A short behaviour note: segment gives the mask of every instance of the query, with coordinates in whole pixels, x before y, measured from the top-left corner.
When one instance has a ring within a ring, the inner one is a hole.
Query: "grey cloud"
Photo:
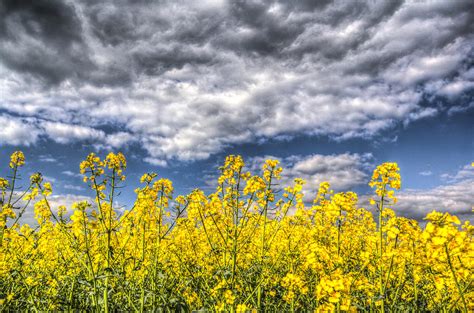
[[[449,212],[460,217],[461,219],[473,222],[474,214],[474,167],[468,164],[459,169],[455,174],[450,174],[446,173],[441,176],[447,183],[428,189],[404,189],[394,192],[398,200],[397,203],[390,206],[399,215],[416,219],[420,221],[430,212],[434,210],[441,212]],[[360,196],[359,204],[374,211],[374,207],[369,205],[369,200],[371,196],[367,195]],[[431,172],[421,172],[420,175],[431,175]]]
[[[68,78],[102,84],[118,82],[128,84],[135,74],[157,75],[176,67],[180,68],[186,64],[225,62],[220,56],[221,51],[227,51],[248,57],[269,57],[289,62],[300,62],[301,57],[306,54],[318,58],[356,58],[357,62],[352,62],[352,70],[382,69],[399,58],[422,49],[428,51],[442,47],[452,42],[457,38],[470,35],[469,26],[473,20],[473,14],[468,1],[457,1],[451,4],[431,3],[427,4],[394,2],[357,2],[337,1],[331,4],[307,1],[295,3],[272,1],[242,1],[224,2],[219,5],[193,5],[168,1],[135,3],[127,1],[91,3],[58,1],[51,2],[39,1],[9,1],[4,4],[3,16],[7,37],[12,44],[3,51],[9,65],[39,74],[56,82]],[[12,50],[35,46],[40,47],[36,60],[29,61],[25,51],[15,60]],[[53,68],[49,67],[54,58],[58,64]],[[435,34],[431,33],[434,28],[442,28]],[[45,44],[53,51],[48,55]],[[13,32],[17,38],[12,42]]]
[[[135,47],[131,52],[133,58],[138,68],[148,75],[153,75],[165,72],[171,68],[181,68],[187,64],[206,64],[211,62],[215,57],[213,53],[204,48],[189,46],[186,49],[182,46],[174,44],[157,44],[152,47],[147,44],[143,47]]]
[[[66,78],[76,76],[79,71],[90,70],[93,65],[88,56],[87,47],[83,40],[83,31],[81,22],[73,7],[62,1],[31,1],[25,0],[21,1],[7,0],[1,2],[0,9],[0,38],[2,42],[2,48],[0,48],[0,55],[5,65],[15,70],[40,77],[51,83],[58,83]]]
[[[304,179],[306,183],[303,187],[304,199],[307,203],[311,203],[314,199],[319,188],[320,183],[325,182],[329,182],[333,190],[338,191],[346,191],[361,185],[367,184],[369,180],[368,172],[373,168],[372,164],[373,158],[371,154],[356,154],[344,153],[342,154],[324,155],[316,154],[304,156],[294,155],[284,158],[280,158],[269,156],[255,157],[249,160],[248,165],[249,169],[254,173],[261,173],[261,167],[266,159],[278,159],[283,167],[282,178],[279,184],[282,188],[293,185],[295,177]]]
[[[398,215],[416,219],[420,221],[430,212],[434,210],[441,212],[449,212],[460,217],[464,220],[468,220],[473,221],[474,195],[474,180],[471,179],[451,184],[443,185],[427,190],[403,190],[396,193],[397,203],[390,206]],[[373,211],[375,210],[373,206],[370,206],[369,201],[370,196],[365,195],[360,197],[359,204]]]
[[[122,4],[118,2],[116,4],[112,3],[106,3],[102,5],[98,3],[90,4],[87,6],[93,34],[99,38],[105,45],[109,45],[116,46],[122,44],[126,40],[139,39],[134,30],[139,26],[139,20],[132,9],[126,10],[121,9]]]
[[[305,188],[309,193],[313,199],[321,182],[328,181],[332,188],[339,191],[343,190],[347,190],[363,184],[366,184],[369,178],[367,173],[370,166],[370,162],[372,158],[371,154],[365,154],[363,155],[346,153],[337,155],[319,155],[317,154],[304,157],[294,157],[284,163],[290,162],[291,166],[285,175],[289,181],[297,177],[304,178],[307,182]]]
[[[450,212],[453,214],[461,216],[465,219],[473,219],[472,211],[474,206],[474,180],[466,180],[461,182],[449,185],[440,186],[427,191],[417,190],[401,192],[398,198],[399,202],[394,207],[394,209],[398,210],[401,214],[419,219],[423,218],[428,213],[434,210],[445,212]]]
[[[31,35],[35,35],[48,42],[57,46],[70,45],[74,42],[81,41],[81,27],[80,22],[73,8],[68,5],[63,1],[46,1],[38,0],[34,1],[24,0],[21,1],[9,0],[2,1],[1,12],[4,18],[2,21],[2,36],[14,39],[18,29],[11,26],[21,27],[20,29]]]

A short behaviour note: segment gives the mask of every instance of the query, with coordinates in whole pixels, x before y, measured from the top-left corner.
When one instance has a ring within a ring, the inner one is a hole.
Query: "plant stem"
[[[462,290],[456,276],[453,265],[452,266],[451,258],[450,256],[448,247],[446,243],[444,245],[448,263],[454,280],[459,293],[461,297],[464,309],[464,312],[467,313],[467,306],[463,291]]]
[[[384,313],[385,311],[385,307],[384,280],[383,258],[383,230],[382,226],[383,220],[382,212],[383,214],[384,197],[386,189],[386,186],[384,186],[382,194],[380,203],[379,204],[379,243],[380,247],[379,252],[380,272],[379,289],[381,300],[381,312]]]

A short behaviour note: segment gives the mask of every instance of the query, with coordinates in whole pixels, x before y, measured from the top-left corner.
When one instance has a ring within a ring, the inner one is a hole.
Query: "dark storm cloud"
[[[50,82],[57,83],[69,79],[96,84],[131,84],[136,74],[157,75],[175,68],[181,68],[187,64],[212,64],[229,61],[221,53],[236,53],[245,58],[261,58],[270,57],[290,63],[299,62],[304,55],[319,59],[341,59],[347,56],[357,58],[357,62],[347,66],[347,71],[376,73],[405,55],[421,49],[432,51],[453,42],[456,38],[472,34],[473,11],[470,1],[438,2],[428,3],[422,6],[408,3],[408,9],[400,13],[401,1],[366,2],[338,1],[331,4],[325,1],[235,1],[215,4],[211,2],[200,6],[172,1],[118,1],[84,2],[7,0],[1,6],[3,47],[0,51],[4,64],[15,70],[39,76]],[[435,20],[439,18],[458,18],[448,25],[449,29],[438,29],[442,33],[427,37],[425,30],[413,28],[409,34],[383,34],[377,39],[378,26],[396,15],[399,25],[414,23],[421,17],[426,20]],[[334,30],[339,28],[349,33],[338,38]],[[384,53],[377,53],[374,49],[382,49]],[[323,65],[330,65],[332,61],[324,61]]]
[[[2,15],[2,28],[0,32],[2,35],[2,39],[13,39],[17,33],[18,29],[13,28],[13,26],[21,27],[26,32],[42,39],[57,46],[69,46],[73,42],[81,41],[81,37],[82,29],[78,18],[73,8],[59,1],[28,0],[5,0],[0,4],[0,8]],[[19,23],[14,26],[10,23]]]
[[[88,5],[89,18],[91,25],[93,34],[99,38],[105,45],[110,45],[115,46],[120,44],[127,40],[134,40],[139,38],[135,31],[141,22],[138,15],[134,11],[133,7],[126,10],[121,9],[119,3],[116,7],[112,4],[102,5],[99,3]]]
[[[5,0],[0,3],[0,37],[2,41],[0,52],[2,63],[14,70],[40,77],[51,83],[58,83],[65,78],[79,75],[78,71],[91,69],[93,65],[88,56],[87,47],[83,40],[83,28],[74,8],[61,1],[43,0]]]
[[[219,59],[216,55],[218,51],[227,50],[248,55],[270,56],[277,58],[298,56],[302,54],[319,52],[330,57],[337,56],[347,50],[347,44],[337,46],[323,37],[291,47],[292,43],[319,17],[327,25],[337,24],[360,15],[369,9],[365,6],[355,6],[338,10],[321,11],[317,14],[304,16],[327,7],[323,2],[312,6],[309,1],[296,4],[276,3],[282,10],[281,14],[274,14],[268,10],[271,3],[244,1],[231,2],[220,7],[194,8],[179,7],[169,2],[151,2],[137,3],[125,1],[111,2],[71,3],[63,1],[9,1],[3,1],[1,10],[3,47],[0,51],[4,64],[13,69],[38,76],[51,83],[58,83],[65,79],[75,79],[99,84],[130,83],[133,73],[154,75],[173,68],[180,68],[186,64],[198,64],[211,63]],[[382,16],[391,10],[378,9],[375,14]],[[98,58],[113,59],[102,63]],[[386,5],[393,11],[394,5]],[[213,46],[206,51],[205,45]],[[369,15],[368,20],[377,20]]]

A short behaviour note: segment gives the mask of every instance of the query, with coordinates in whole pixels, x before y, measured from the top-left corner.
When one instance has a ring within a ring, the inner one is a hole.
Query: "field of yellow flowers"
[[[29,186],[19,191],[17,181],[26,159],[20,151],[11,154],[9,179],[0,178],[1,200],[0,223],[0,310],[5,311],[148,311],[171,312],[210,311],[243,312],[372,311],[453,311],[472,312],[474,308],[473,268],[474,264],[474,227],[466,221],[462,226],[458,218],[447,213],[432,212],[426,217],[427,223],[422,229],[416,221],[396,216],[390,206],[394,204],[401,181],[397,163],[385,163],[375,168],[370,185],[375,190],[371,202],[378,212],[374,217],[370,211],[357,207],[358,195],[352,192],[333,193],[328,183],[322,183],[311,207],[303,201],[303,180],[296,178],[292,186],[285,187],[278,184],[282,170],[277,160],[267,160],[258,175],[246,172],[241,156],[229,156],[222,167],[215,192],[208,195],[197,189],[186,196],[174,197],[172,182],[151,173],[143,175],[132,207],[125,211],[114,207],[119,189],[124,185],[126,160],[122,154],[109,153],[104,160],[92,153],[80,165],[80,170],[95,196],[95,203],[79,202],[71,208],[51,206],[49,199],[53,187],[38,174],[31,175]],[[20,223],[22,214],[33,207],[38,226],[33,227]]]

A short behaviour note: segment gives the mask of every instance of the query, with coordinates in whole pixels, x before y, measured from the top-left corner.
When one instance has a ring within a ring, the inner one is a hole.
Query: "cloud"
[[[398,202],[392,207],[399,215],[416,219],[421,221],[427,214],[433,210],[444,212],[449,212],[458,216],[463,219],[472,221],[472,211],[474,207],[474,168],[469,164],[460,169],[456,174],[450,176],[448,183],[429,189],[424,190],[420,189],[407,189],[396,192]],[[360,198],[360,205],[372,209],[368,202],[370,196],[365,195]]]
[[[5,65],[13,70],[40,78],[49,83],[58,83],[70,75],[76,76],[89,70],[93,65],[88,58],[87,47],[83,40],[83,31],[81,21],[73,7],[62,1],[21,1],[7,0],[2,2],[0,9],[1,19],[1,27],[0,37],[2,41],[2,48],[0,54]]]
[[[42,155],[38,156],[38,160],[41,162],[50,163],[57,163],[58,161],[57,159],[48,154],[49,155]]]
[[[66,216],[69,216],[72,212],[72,205],[77,202],[83,201],[87,201],[92,204],[94,204],[94,199],[90,197],[86,196],[79,195],[73,194],[63,194],[59,195],[52,195],[48,197],[48,200],[53,212],[57,212],[58,207],[62,205],[66,206],[68,210]],[[24,212],[24,213],[19,221],[23,224],[28,224],[31,226],[37,225],[37,222],[35,218],[34,209],[34,203],[30,203]],[[22,199],[19,203],[24,206],[24,201]]]
[[[428,170],[424,171],[419,172],[419,175],[424,176],[429,176],[433,175],[432,171]]]
[[[48,200],[52,210],[56,215],[57,209],[61,206],[65,206],[67,210],[65,216],[67,219],[73,212],[73,204],[79,202],[86,201],[91,204],[92,208],[96,207],[95,200],[93,197],[71,193],[66,193],[62,194],[54,194],[48,197]],[[34,209],[34,205],[37,201],[30,203],[27,207],[19,222],[23,224],[28,224],[31,226],[36,226],[37,222],[35,218]],[[114,208],[118,214],[122,214],[126,206],[119,202],[114,202]],[[76,191],[81,191],[80,187],[66,184],[65,188]],[[17,204],[18,207],[23,206],[26,204],[24,200],[20,200]]]
[[[167,161],[165,160],[158,159],[154,158],[147,157],[143,159],[145,160],[144,161],[152,165],[162,167],[167,167],[168,165]]]
[[[472,62],[474,37],[471,30],[474,14],[469,1],[439,2],[399,2],[299,1],[294,3],[285,1],[210,1],[188,4],[172,1],[148,2],[78,1],[41,1],[3,1],[0,8],[0,83],[3,87],[0,109],[15,118],[10,133],[0,133],[0,142],[16,145],[32,145],[42,138],[64,144],[72,142],[93,142],[97,148],[119,148],[135,142],[145,149],[149,161],[191,160],[205,159],[232,145],[305,135],[320,135],[339,140],[357,137],[369,139],[382,135],[398,126],[434,116],[446,111],[455,114],[474,107],[470,98],[474,84]],[[449,99],[445,104],[440,104],[439,97]]]
[[[363,155],[346,153],[337,155],[313,155],[300,158],[296,158],[289,171],[286,175],[290,178],[297,177],[301,177],[307,181],[308,188],[316,192],[321,182],[328,181],[335,190],[346,190],[362,184],[366,184],[368,179],[367,170],[370,166],[369,163],[372,157],[371,154],[365,154]]]
[[[326,155],[316,154],[304,156],[295,155],[284,158],[278,158],[271,156],[255,157],[250,160],[248,164],[253,173],[261,173],[261,167],[264,163],[266,159],[278,159],[283,167],[282,178],[279,184],[282,188],[288,186],[293,185],[294,178],[303,178],[306,182],[303,188],[305,196],[305,201],[310,202],[314,199],[319,188],[319,184],[326,181],[330,183],[332,189],[339,191],[346,191],[358,186],[367,184],[369,179],[368,173],[372,167],[371,162],[373,158],[371,154],[355,154],[345,153],[341,154]]]
[[[57,179],[55,177],[44,175],[42,175],[44,181],[47,182],[53,183],[53,184],[57,182]]]
[[[32,123],[28,119],[18,118],[14,118],[4,114],[0,115],[0,124],[2,125],[2,129],[0,132],[0,144],[5,144],[18,145],[29,146],[37,142],[40,133]]]
[[[70,184],[66,184],[62,186],[64,187],[63,188],[71,190],[82,191],[84,190],[84,188],[80,186]]]
[[[105,139],[105,145],[108,146],[115,148],[119,148],[125,146],[134,141],[135,141],[135,139],[132,134],[125,132],[116,132],[118,133],[109,134]]]
[[[471,164],[467,164],[459,169],[456,173],[452,174],[448,173],[443,173],[440,178],[448,183],[450,183],[457,182],[465,180],[474,180],[474,168]]]
[[[425,218],[426,214],[434,210],[443,212],[447,212],[472,220],[472,209],[474,206],[474,180],[466,180],[450,185],[444,185],[428,190],[410,190],[402,191],[398,196],[398,203],[392,207],[401,215],[419,219]]]
[[[69,170],[65,170],[67,171],[62,171],[62,174],[72,177],[76,177],[81,178],[84,176],[78,172],[76,173]]]
[[[0,122],[5,127],[0,133],[0,143],[4,144],[29,146],[38,142],[39,140],[48,138],[56,143],[67,144],[76,142],[93,143],[97,148],[114,149],[125,147],[135,141],[133,135],[127,132],[106,133],[105,131],[91,127],[71,123],[55,122],[34,117],[21,118],[8,114],[0,114]],[[56,162],[54,158],[42,156],[38,159],[43,162]]]
[[[53,141],[64,144],[69,143],[76,141],[84,141],[88,140],[93,142],[102,140],[105,136],[105,133],[102,131],[94,129],[90,127],[86,127],[79,125],[75,125],[56,122],[45,122],[41,125],[44,127],[46,133]]]

